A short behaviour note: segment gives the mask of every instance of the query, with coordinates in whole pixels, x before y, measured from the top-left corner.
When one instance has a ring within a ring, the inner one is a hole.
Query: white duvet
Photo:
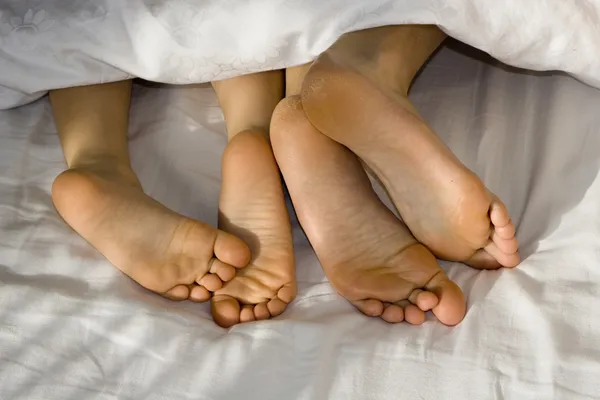
[[[7,108],[28,102],[42,95],[48,89],[118,80],[134,76],[153,81],[182,84],[204,82],[250,72],[279,68],[311,61],[345,32],[389,24],[437,24],[454,37],[478,48],[511,65],[538,70],[563,70],[592,85],[600,86],[600,0],[313,0],[1,0],[0,5],[0,108]]]

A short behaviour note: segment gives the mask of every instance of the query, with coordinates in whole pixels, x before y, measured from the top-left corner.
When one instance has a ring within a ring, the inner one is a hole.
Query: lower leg
[[[212,83],[218,98],[219,104],[223,112],[228,136],[230,140],[238,133],[251,130],[258,130],[268,134],[269,125],[274,108],[283,96],[284,84],[282,71],[279,70],[241,76]]]
[[[346,64],[365,71],[366,75],[375,80],[377,84],[403,94],[407,93],[414,79],[425,63],[443,42],[447,37],[437,26],[425,25],[414,25],[412,26],[388,26],[349,33],[341,37],[327,52],[336,62]]]
[[[296,287],[291,228],[278,168],[268,141],[269,127],[273,110],[283,96],[283,71],[272,71],[263,73],[243,76],[212,83],[223,111],[228,132],[229,142],[222,159],[222,186],[219,204],[220,211],[219,222],[220,228],[245,240],[252,252],[252,261],[236,277],[215,294],[212,303],[213,316],[218,324],[225,327],[241,322],[265,319],[281,314],[296,294]]]
[[[117,170],[133,183],[139,184],[135,175],[131,169],[128,148],[127,132],[131,94],[131,80],[99,85],[77,87],[51,91],[49,95],[60,140],[64,155],[68,168],[90,168],[102,170]]]
[[[58,211],[68,224],[118,268],[146,288],[172,299],[179,300],[189,298],[200,301],[209,299],[208,289],[219,287],[221,279],[231,279],[234,272],[232,266],[243,267],[249,258],[247,247],[239,240],[199,222],[188,219],[169,210],[143,193],[140,183],[131,168],[127,145],[127,132],[131,85],[129,81],[56,90],[49,94],[61,143],[69,169],[58,176],[53,185],[52,197]]]

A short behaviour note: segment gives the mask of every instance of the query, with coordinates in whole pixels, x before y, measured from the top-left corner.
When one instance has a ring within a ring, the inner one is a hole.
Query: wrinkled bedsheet
[[[508,64],[536,70],[563,70],[592,85],[600,87],[600,0],[348,0],[11,0],[1,0],[0,5],[0,109],[22,104],[40,97],[47,89],[120,80],[134,75],[152,81],[181,84],[205,82],[251,72],[286,67],[311,61],[345,32],[389,24],[437,24],[453,37],[485,51]]]
[[[363,316],[332,290],[297,222],[293,221],[299,294],[286,313],[271,321],[239,325],[227,331],[214,325],[207,305],[171,302],[149,293],[121,274],[62,222],[51,205],[50,190],[53,179],[65,167],[47,99],[0,113],[0,400],[162,400],[185,399],[222,400],[388,400],[411,399],[436,400],[590,400],[600,398],[600,161],[600,92],[563,75],[520,73],[504,66],[495,66],[480,54],[466,58],[460,48],[443,48],[416,81],[411,97],[418,109],[462,161],[471,168],[507,203],[516,224],[524,262],[515,270],[477,271],[460,264],[442,265],[468,296],[468,313],[461,325],[450,329],[430,320],[422,326],[392,325]],[[135,85],[130,131],[132,160],[146,191],[173,210],[215,224],[220,183],[220,157],[226,142],[223,119],[211,87],[178,87]]]

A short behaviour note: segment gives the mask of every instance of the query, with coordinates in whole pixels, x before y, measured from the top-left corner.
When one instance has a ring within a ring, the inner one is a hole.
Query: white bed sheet
[[[207,305],[170,302],[147,292],[116,271],[59,219],[51,204],[50,184],[64,166],[47,99],[0,114],[0,399],[312,399],[591,399],[600,397],[600,183],[600,92],[565,76],[520,73],[463,55],[459,45],[441,50],[419,79],[411,96],[418,107],[457,155],[483,178],[486,184],[506,201],[517,225],[524,261],[518,269],[483,273],[455,263],[445,267],[469,297],[468,315],[459,327],[449,328],[432,321],[420,327],[387,324],[361,315],[331,289],[297,223],[294,227],[299,283],[299,297],[284,315],[271,321],[240,325],[227,331],[212,324]],[[226,142],[221,114],[210,87],[153,87],[135,86],[131,135],[133,162],[147,191],[168,206],[187,215],[215,223],[220,175],[220,156]]]

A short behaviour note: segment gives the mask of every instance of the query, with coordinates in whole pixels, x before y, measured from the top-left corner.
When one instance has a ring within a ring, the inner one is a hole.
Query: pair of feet
[[[127,168],[106,168],[112,164],[100,161],[101,168],[94,165],[69,169],[57,177],[52,187],[52,196],[56,208],[65,221],[121,271],[149,290],[175,301],[189,300],[196,302],[212,301],[212,311],[216,324],[226,327],[242,322],[266,319],[281,314],[296,295],[294,260],[291,229],[278,169],[268,141],[262,132],[242,132],[229,142],[222,160],[223,181],[220,200],[219,229],[173,212],[144,193],[134,173]]]
[[[321,56],[311,67],[305,78],[301,94],[286,98],[275,110],[271,126],[271,139],[273,150],[287,185],[298,219],[314,249],[332,286],[366,315],[380,317],[387,322],[421,324],[425,319],[425,313],[431,311],[445,325],[455,325],[464,318],[466,310],[464,294],[443,272],[435,258],[463,262],[475,268],[490,269],[515,266],[520,262],[514,226],[504,204],[486,188],[479,178],[462,164],[421,119],[403,91],[390,90],[389,82],[379,76],[377,71],[356,68],[357,62],[346,63],[333,52]],[[365,170],[370,170],[386,189],[402,219],[398,219],[377,197]]]
[[[302,95],[287,97],[274,112],[271,129],[272,150],[263,132],[247,131],[237,134],[230,142],[224,154],[219,230],[175,213],[145,195],[130,169],[93,166],[67,170],[55,180],[52,196],[57,209],[69,225],[93,245],[115,266],[146,288],[173,300],[211,301],[214,320],[225,328],[237,323],[269,318],[281,314],[296,295],[295,269],[290,225],[278,170],[282,171],[299,219],[333,287],[364,313],[391,322],[422,323],[430,309],[444,324],[455,325],[465,316],[464,294],[442,271],[434,257],[465,262],[477,268],[513,267],[519,262],[514,229],[504,205],[467,169],[450,152],[418,116],[405,96],[387,92],[385,88],[325,54],[313,65],[305,79]],[[376,196],[357,155],[384,185],[405,222],[400,221]]]

